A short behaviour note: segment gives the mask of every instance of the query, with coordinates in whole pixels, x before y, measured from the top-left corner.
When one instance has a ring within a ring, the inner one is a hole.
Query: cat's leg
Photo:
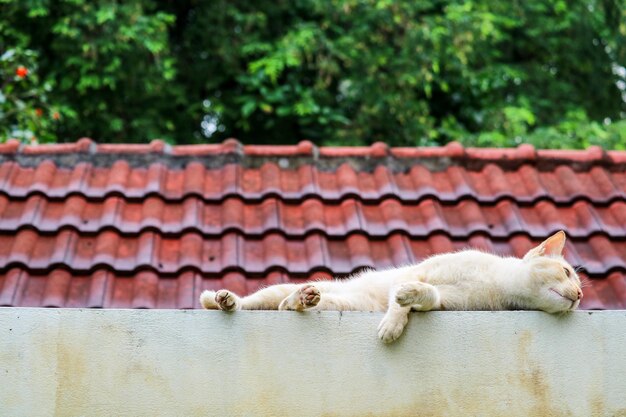
[[[273,285],[262,289],[241,299],[241,309],[248,310],[277,310],[282,300],[297,289],[303,285],[299,284],[279,284],[277,285]]]
[[[428,311],[439,308],[441,299],[439,291],[435,286],[425,283],[417,281],[412,281],[400,285],[396,288],[395,295],[395,300],[398,305],[405,307],[410,306],[413,310],[422,311]]]
[[[279,284],[264,288],[252,294],[245,297],[240,297],[234,293],[228,290],[220,290],[216,292],[209,291],[205,291],[201,294],[200,301],[204,308],[211,309],[218,309],[226,311],[243,310],[276,310],[282,300],[296,289],[300,285],[296,284]]]
[[[388,343],[393,341],[400,337],[408,321],[408,314],[412,308],[426,311],[438,306],[439,302],[439,295],[437,290],[434,286],[417,281],[412,281],[392,287],[390,292],[388,309],[378,328],[378,336],[383,342]]]
[[[371,303],[364,302],[357,294],[338,294],[327,288],[319,288],[313,284],[304,284],[281,302],[278,310],[290,310],[301,311],[305,310],[326,311],[365,311],[372,310]]]
[[[437,288],[429,284],[417,281],[412,281],[395,286],[391,289],[388,309],[378,328],[378,337],[386,343],[391,342],[399,338],[408,322],[408,314],[412,308],[421,311],[427,311],[440,307],[440,296]]]
[[[354,294],[350,295],[344,294],[337,294],[326,292],[322,292],[320,301],[316,306],[311,308],[311,310],[324,311],[370,311],[375,308],[369,303],[359,299],[358,295]]]

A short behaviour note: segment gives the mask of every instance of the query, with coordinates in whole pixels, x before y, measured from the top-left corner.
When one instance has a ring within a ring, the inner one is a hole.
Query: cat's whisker
[[[592,285],[591,281],[587,276],[583,275],[584,276],[579,276],[580,283],[580,287],[583,288],[587,287],[591,287]],[[578,275],[582,272],[583,273],[585,272],[585,268],[581,265],[579,265],[573,268],[576,274]]]

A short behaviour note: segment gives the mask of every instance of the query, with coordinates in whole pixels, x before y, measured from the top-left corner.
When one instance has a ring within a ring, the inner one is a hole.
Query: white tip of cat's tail
[[[219,309],[218,305],[215,301],[215,296],[216,292],[214,291],[205,290],[201,294],[199,299],[200,303],[204,309]]]

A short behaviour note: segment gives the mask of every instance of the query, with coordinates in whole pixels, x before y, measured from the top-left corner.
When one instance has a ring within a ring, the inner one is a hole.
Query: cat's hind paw
[[[383,318],[378,327],[378,337],[385,343],[389,343],[394,341],[398,339],[401,335],[408,321],[408,315],[391,314],[387,313]]]
[[[238,297],[233,293],[227,290],[220,290],[215,293],[215,301],[221,310],[226,311],[233,311],[237,309]]]
[[[318,304],[321,298],[320,291],[313,285],[308,284],[302,286],[297,290],[282,301],[279,306],[279,310],[293,310],[300,311],[314,307]]]
[[[215,295],[217,294],[213,291],[206,290],[201,293],[199,300],[201,305],[204,309],[219,309],[219,307],[215,300]]]

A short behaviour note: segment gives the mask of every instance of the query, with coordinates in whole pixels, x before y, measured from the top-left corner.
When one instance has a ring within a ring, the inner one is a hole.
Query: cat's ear
[[[561,230],[548,238],[544,241],[538,246],[530,250],[524,257],[524,259],[527,259],[538,256],[562,256],[562,252],[564,248],[566,239],[565,233]]]

